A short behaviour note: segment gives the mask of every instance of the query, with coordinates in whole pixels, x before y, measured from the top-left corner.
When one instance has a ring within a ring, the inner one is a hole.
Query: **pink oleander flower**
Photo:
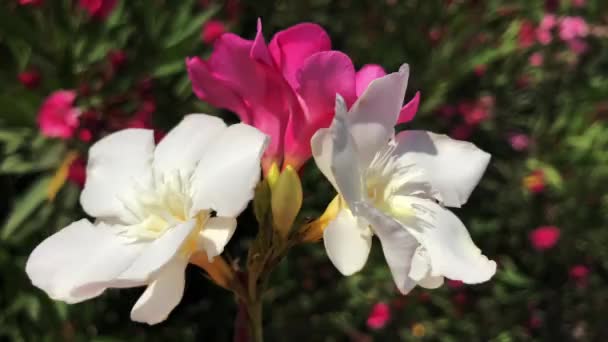
[[[537,40],[542,44],[545,45],[549,44],[552,40],[552,29],[557,25],[557,20],[555,16],[551,14],[546,14],[542,19],[536,31]]]
[[[518,133],[514,133],[516,134],[511,134],[509,137],[509,142],[512,148],[516,151],[522,151],[527,150],[530,144],[530,138],[526,134]]]
[[[462,281],[458,280],[454,280],[449,279],[446,283],[447,283],[448,287],[452,289],[458,289],[464,286],[464,284]]]
[[[98,19],[103,20],[107,18],[111,13],[117,4],[117,0],[79,0],[78,5],[83,9],[92,17]]]
[[[381,302],[374,305],[368,317],[366,322],[368,327],[375,330],[380,329],[386,326],[386,325],[390,319],[391,315],[390,308],[386,303]]]
[[[266,173],[273,164],[293,167],[298,170],[311,156],[310,139],[318,129],[328,127],[333,119],[336,94],[341,94],[349,108],[373,80],[385,75],[385,71],[378,65],[366,65],[357,72],[350,58],[342,52],[331,50],[331,41],[324,29],[314,23],[302,23],[278,32],[267,45],[262,33],[260,20],[255,40],[247,40],[231,33],[225,33],[216,40],[213,53],[207,61],[196,57],[188,58],[186,62],[194,93],[202,100],[214,106],[232,111],[245,123],[256,127],[272,138],[263,158],[263,168]],[[399,122],[406,122],[412,119],[418,107],[419,94],[402,109]]]
[[[205,23],[202,28],[201,34],[201,38],[203,42],[207,44],[211,44],[215,42],[220,36],[226,32],[226,28],[223,22],[216,20],[212,20]]]
[[[30,69],[22,72],[18,74],[18,79],[21,84],[25,87],[29,89],[33,89],[37,88],[40,83],[41,77],[39,72],[35,69]]]
[[[495,101],[493,96],[485,95],[474,101],[462,101],[458,106],[458,110],[467,124],[472,126],[477,125],[486,120],[491,116],[491,112],[493,109]]]
[[[73,105],[77,94],[71,90],[61,90],[54,92],[46,98],[41,107],[38,114],[38,123],[41,133],[46,136],[67,139],[73,135],[78,126],[79,122],[78,118],[80,114],[80,110]]]
[[[578,38],[582,38],[586,37],[589,32],[589,28],[584,18],[578,16],[576,17],[565,17],[560,21],[559,28],[559,36],[562,40],[567,42]]]
[[[527,48],[531,46],[535,43],[536,39],[535,34],[535,28],[533,23],[527,20],[523,21],[520,27],[518,35],[518,44],[520,48]]]
[[[576,54],[579,55],[583,54],[587,51],[589,47],[587,43],[581,39],[573,39],[569,41],[568,40],[567,44],[570,50]]]
[[[543,62],[544,62],[544,58],[543,54],[539,52],[536,52],[529,56],[529,63],[531,66],[538,67],[542,66]]]
[[[559,239],[560,235],[560,229],[554,226],[542,226],[535,229],[529,234],[529,238],[532,244],[535,249],[540,251],[549,249],[555,246]]]

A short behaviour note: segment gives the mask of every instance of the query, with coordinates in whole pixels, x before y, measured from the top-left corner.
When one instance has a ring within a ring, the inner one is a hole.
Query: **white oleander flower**
[[[329,258],[342,274],[350,275],[360,270],[366,263],[374,234],[378,236],[386,259],[398,289],[405,294],[418,284],[427,288],[436,288],[442,284],[444,277],[469,283],[485,282],[496,272],[496,263],[490,260],[475,246],[462,222],[444,206],[460,207],[466,201],[483,174],[490,160],[490,155],[467,142],[454,140],[446,136],[423,131],[404,131],[395,136],[394,130],[404,98],[409,72],[408,65],[403,65],[399,71],[374,80],[347,113],[346,104],[338,94],[336,101],[336,115],[331,127],[317,131],[311,142],[315,162],[347,204],[324,229],[324,242]]]
[[[148,286],[131,310],[131,319],[152,324],[163,321],[181,300],[184,288],[184,271],[193,252],[205,251],[210,259],[220,254],[236,228],[236,218],[251,199],[260,176],[260,160],[268,138],[255,128],[241,123],[227,127],[219,118],[201,114],[193,114],[186,117],[155,146],[153,131],[144,129],[128,129],[108,135],[93,145],[89,152],[86,183],[80,198],[84,210],[95,219],[94,224],[85,219],[74,222],[48,238],[35,248],[27,262],[26,271],[34,285],[45,291],[51,298],[69,303],[76,303],[98,296],[108,288]]]

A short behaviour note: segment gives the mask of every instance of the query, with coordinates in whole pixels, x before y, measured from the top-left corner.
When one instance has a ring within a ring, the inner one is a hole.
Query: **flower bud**
[[[270,170],[268,179],[271,191],[271,206],[274,225],[277,231],[282,238],[287,238],[293,224],[301,208],[303,195],[301,182],[296,170],[292,167],[289,164],[274,182],[270,177],[273,173],[273,168]]]

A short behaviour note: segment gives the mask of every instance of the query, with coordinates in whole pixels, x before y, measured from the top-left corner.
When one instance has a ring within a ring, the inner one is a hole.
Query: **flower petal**
[[[307,58],[298,75],[298,82],[299,86],[296,90],[306,104],[308,111],[308,121],[312,123],[321,120],[326,124],[317,128],[325,126],[330,123],[334,108],[336,94],[340,94],[344,99],[348,107],[352,104],[356,97],[355,84],[355,70],[351,60],[346,54],[336,51],[327,51],[317,53]]]
[[[243,101],[242,97],[235,89],[231,88],[229,82],[220,78],[209,66],[207,62],[197,57],[193,57],[186,60],[188,74],[192,84],[193,91],[199,99],[203,100],[216,107],[228,109],[236,114],[244,123],[251,123],[252,120],[250,111]]]
[[[439,199],[445,206],[459,207],[467,201],[471,193],[480,180],[490,160],[491,155],[479,149],[472,143],[452,139],[445,135],[440,135],[424,131],[402,131],[397,137],[398,146],[396,153],[408,156],[418,167],[422,168],[434,189],[439,192]]]
[[[392,73],[372,81],[362,95],[355,103],[349,111],[348,120],[351,127],[350,131],[360,153],[360,160],[362,167],[367,167],[377,152],[386,145],[389,140],[394,136],[394,128],[403,103],[406,88],[409,75],[409,66],[405,64],[400,67],[399,72]]]
[[[425,288],[432,289],[440,287],[443,284],[444,278],[443,276],[431,276],[431,269],[430,260],[426,251],[423,246],[419,246],[416,251],[412,259],[411,268],[409,273],[409,277],[415,281],[419,285]]]
[[[166,265],[173,259],[179,255],[185,242],[191,235],[196,226],[196,220],[191,220],[172,227],[161,236],[146,246],[130,266],[130,267],[120,274],[115,281],[115,286],[122,287],[130,287],[143,282],[148,282],[155,277],[162,269]],[[188,255],[184,255],[187,260]]]
[[[346,121],[346,105],[340,95],[336,95],[336,114],[333,122],[330,128],[331,139],[333,144],[331,162],[331,171],[334,176],[338,190],[350,207],[353,208],[353,204],[361,200],[363,197],[362,191],[363,187],[357,148],[350,133]]]
[[[94,284],[101,282],[108,283],[132,264],[142,247],[135,244],[128,244],[114,233],[109,226],[103,225],[94,226],[87,219],[82,219],[71,224],[49,237],[36,247],[29,257],[26,266],[26,272],[34,285],[45,291],[51,298],[71,303],[75,303],[98,296],[105,290],[108,284]]]
[[[85,186],[80,197],[81,204],[86,213],[94,217],[101,217],[112,218],[124,223],[136,223],[136,217],[124,207],[133,201],[135,187],[146,188],[152,187],[152,170],[151,166],[154,148],[153,130],[137,129],[126,129],[107,136],[95,143],[89,150],[89,159],[87,165],[87,174]]]
[[[182,177],[189,177],[198,162],[211,141],[226,129],[225,123],[219,118],[203,114],[189,114],[163,138],[156,148],[154,154],[154,171],[156,177],[178,171],[180,172]]]
[[[237,220],[233,217],[211,217],[206,223],[199,236],[199,241],[203,249],[207,253],[209,260],[210,260],[219,255],[223,252],[224,248],[234,233],[237,226]]]
[[[375,64],[365,64],[356,74],[356,93],[357,97],[361,96],[371,82],[376,79],[382,77],[386,75],[386,73],[382,66]]]
[[[408,232],[406,228],[397,221],[383,213],[374,207],[366,203],[359,203],[357,206],[358,211],[371,225],[374,232],[380,240],[385,258],[390,269],[396,286],[402,294],[406,294],[415,287],[416,282],[409,277],[412,259],[419,244],[415,237]]]
[[[181,300],[183,296],[185,281],[185,269],[188,263],[187,259],[175,258],[161,270],[152,283],[150,283],[133,307],[131,313],[131,320],[139,322],[146,323],[150,325],[156,324],[166,320],[168,316]]]
[[[351,275],[362,269],[366,262],[371,248],[371,233],[367,227],[360,225],[356,219],[348,209],[342,209],[334,220],[329,223],[324,232],[324,244],[329,258],[339,271],[346,276]]]
[[[418,111],[420,99],[420,92],[416,92],[415,96],[405,105],[401,108],[397,123],[398,124],[406,123],[412,120]]]
[[[236,217],[244,210],[254,194],[254,189],[260,177],[260,163],[261,157],[267,143],[267,136],[255,128],[244,124],[236,124],[227,128],[215,141],[211,143],[200,161],[193,175],[192,183],[193,195],[193,204],[192,213],[207,209],[215,210],[218,216]]]
[[[288,28],[275,34],[269,45],[269,49],[273,59],[292,88],[296,88],[298,84],[296,78],[298,70],[302,67],[306,58],[318,52],[329,50],[331,49],[331,42],[329,37],[323,28],[316,24],[310,23],[301,23]]]
[[[315,133],[311,140],[312,153],[316,164],[319,169],[338,192],[338,188],[331,167],[333,148],[333,143],[329,128],[322,128]]]
[[[399,219],[418,240],[427,252],[431,266],[431,276],[444,276],[450,279],[462,281],[469,284],[487,281],[496,273],[496,263],[483,255],[478,247],[474,243],[464,225],[452,212],[442,207],[433,201],[419,198],[411,197],[412,208],[415,213],[415,217]]]

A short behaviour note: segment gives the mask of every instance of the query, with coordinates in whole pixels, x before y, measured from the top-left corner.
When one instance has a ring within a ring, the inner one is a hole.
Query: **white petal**
[[[320,128],[313,136],[311,140],[311,149],[316,164],[319,169],[337,191],[338,189],[331,167],[333,148],[333,144],[330,132],[328,128]]]
[[[439,192],[440,198],[438,198],[445,206],[459,207],[467,201],[471,193],[480,180],[490,160],[491,155],[479,149],[472,143],[452,139],[445,135],[440,135],[424,131],[404,131],[399,133],[396,139],[399,144],[396,153],[406,156],[416,163],[416,166],[422,168],[434,189]]]
[[[416,217],[399,219],[418,240],[427,252],[430,260],[432,276],[444,276],[450,279],[462,281],[466,283],[479,283],[489,280],[496,272],[496,263],[481,254],[480,250],[473,242],[463,223],[450,211],[430,200],[410,197]]]
[[[410,278],[416,281],[417,284],[425,288],[432,289],[438,288],[443,284],[444,278],[443,276],[431,276],[431,269],[430,260],[426,251],[423,246],[419,246],[414,255],[409,275]]]
[[[191,237],[191,234],[196,227],[196,221],[194,219],[172,227],[160,237],[147,245],[129,268],[119,275],[117,281],[121,282],[119,286],[123,287],[132,286],[131,283],[135,284],[143,282],[147,282],[154,278],[159,271],[182,251],[182,247],[187,239]]]
[[[49,237],[34,249],[29,258],[26,265],[26,272],[34,285],[42,289],[53,299],[74,303],[95,297],[102,293],[113,279],[132,264],[142,246],[126,244],[125,240],[114,234],[110,227],[103,225],[94,226],[88,220],[84,219],[73,223]]]
[[[124,223],[135,223],[136,219],[124,206],[133,201],[135,186],[148,189],[152,186],[152,173],[151,164],[153,156],[154,144],[153,131],[142,129],[127,129],[109,135],[95,143],[89,150],[89,158],[87,166],[87,174],[85,186],[81,194],[80,200],[84,210],[91,216],[116,219]]]
[[[220,255],[223,252],[224,248],[234,233],[237,226],[237,222],[236,218],[230,217],[211,217],[206,223],[199,236],[199,241],[203,248],[206,252],[210,260],[216,256]]]
[[[444,277],[442,276],[436,276],[428,275],[416,283],[420,286],[427,289],[434,289],[438,288],[442,286],[444,282]]]
[[[401,293],[406,294],[417,284],[409,276],[412,259],[419,244],[415,237],[410,234],[405,227],[395,220],[368,204],[360,204],[359,211],[362,216],[371,224],[373,230],[380,240],[385,258],[390,269],[395,283]]]
[[[156,278],[151,282],[135,304],[131,312],[131,320],[139,322],[146,323],[150,325],[156,324],[166,320],[171,311],[178,305],[183,296],[185,281],[185,269],[187,265],[187,259],[180,258],[176,258],[163,268]]]
[[[165,136],[156,147],[154,154],[154,167],[155,175],[158,176],[179,170],[185,176],[190,174],[193,170],[211,141],[212,141],[227,128],[225,124],[221,119],[213,116],[202,114],[191,114],[184,117],[184,119]]]
[[[346,111],[346,107],[343,99],[340,95],[336,95],[336,113],[330,128],[330,133],[332,141],[331,171],[334,176],[338,191],[349,205],[353,209],[353,204],[361,200],[363,186],[361,174],[359,167],[357,148],[350,134],[348,126],[345,119]]]
[[[355,103],[350,110],[348,117],[349,126],[351,127],[351,134],[355,141],[360,154],[360,161],[363,168],[367,167],[377,152],[387,144],[394,134],[394,127],[397,121],[403,103],[409,75],[409,66],[405,64],[400,67],[399,72],[392,73],[372,81],[362,95]]]
[[[351,275],[362,269],[366,262],[371,248],[371,232],[368,227],[361,226],[356,219],[348,209],[342,209],[338,214],[335,219],[330,222],[324,231],[324,244],[329,258],[339,271],[346,276]]]
[[[255,128],[244,124],[236,124],[229,127],[208,146],[193,175],[192,189],[194,193],[192,214],[204,209],[214,209],[219,216],[236,217],[245,209],[248,203],[253,197],[255,187],[260,177],[260,161],[268,140],[267,136]]]

